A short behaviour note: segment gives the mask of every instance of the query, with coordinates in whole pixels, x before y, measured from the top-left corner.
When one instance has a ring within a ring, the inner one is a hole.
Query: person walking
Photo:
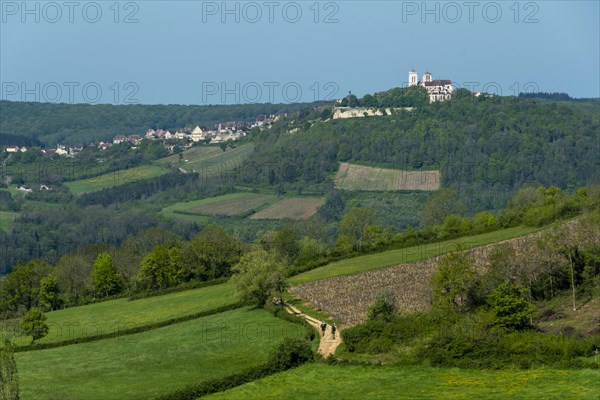
[[[337,328],[335,324],[336,323],[333,323],[331,328],[332,334],[332,338],[335,339],[335,335],[337,330]]]
[[[325,321],[322,321],[320,326],[321,328],[322,336],[325,336],[326,329],[327,327],[327,323],[326,325]]]

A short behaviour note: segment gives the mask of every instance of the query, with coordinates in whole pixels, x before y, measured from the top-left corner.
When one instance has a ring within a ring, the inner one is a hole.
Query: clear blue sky
[[[600,97],[600,10],[598,1],[475,2],[349,1],[326,2],[304,1],[293,2],[265,1],[250,2],[192,1],[74,1],[71,7],[62,2],[28,2],[25,10],[21,1],[1,1],[0,5],[0,80],[2,84],[2,99],[72,102],[167,104],[213,104],[243,102],[280,102],[341,97],[351,91],[359,95],[405,85],[408,70],[414,67],[421,75],[427,68],[435,78],[451,79],[458,85],[507,94],[529,90],[566,92],[575,97]]]

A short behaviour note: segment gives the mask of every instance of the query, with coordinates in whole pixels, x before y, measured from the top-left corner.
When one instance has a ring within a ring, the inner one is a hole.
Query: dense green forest
[[[596,99],[585,103],[559,104],[507,97],[478,98],[467,96],[448,102],[439,102],[411,111],[400,111],[390,116],[332,120],[281,121],[274,128],[257,135],[255,152],[242,169],[256,173],[246,173],[248,184],[269,184],[280,183],[289,187],[314,183],[327,183],[329,177],[337,170],[339,162],[349,161],[361,164],[411,170],[437,169],[441,171],[443,187],[455,189],[470,210],[503,208],[516,189],[526,184],[553,185],[572,191],[575,187],[597,182],[600,175],[600,143],[599,139],[600,119],[600,104]]]
[[[78,104],[61,104],[30,102],[14,102],[3,100],[0,104],[0,113],[2,117],[0,121],[0,145],[83,144],[94,141],[109,140],[118,134],[129,135],[143,135],[149,128],[176,129],[189,126],[202,125],[210,127],[217,123],[235,120],[253,120],[259,115],[300,111],[306,108],[310,109],[322,103],[265,104],[223,105],[192,106],[184,105],[100,105]]]

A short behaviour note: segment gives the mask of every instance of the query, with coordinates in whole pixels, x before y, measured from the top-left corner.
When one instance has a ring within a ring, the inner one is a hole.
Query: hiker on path
[[[335,335],[337,328],[335,324],[336,323],[333,323],[331,328],[332,334],[332,338],[335,339]]]
[[[326,328],[327,328],[327,324],[324,322],[326,321],[322,321],[320,327],[321,327],[322,335],[323,336],[325,336]]]

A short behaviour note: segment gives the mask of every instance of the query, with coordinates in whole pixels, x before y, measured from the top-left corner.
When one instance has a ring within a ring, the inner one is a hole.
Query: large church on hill
[[[428,93],[430,102],[449,100],[451,99],[453,89],[451,80],[432,80],[432,74],[428,71],[423,74],[423,80],[419,82],[417,71],[411,70],[408,75],[408,86],[415,86],[415,85],[424,87]]]

